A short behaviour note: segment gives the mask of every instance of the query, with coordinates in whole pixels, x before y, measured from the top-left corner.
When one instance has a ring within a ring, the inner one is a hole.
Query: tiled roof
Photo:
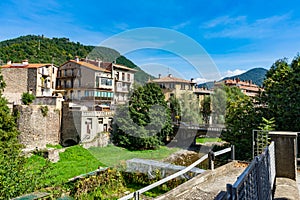
[[[11,64],[7,64],[0,67],[3,68],[39,68],[45,66],[51,66],[52,64],[35,63],[31,64],[32,63],[27,64],[17,63],[13,63]]]
[[[158,79],[151,80],[151,82],[160,83],[164,83],[168,82],[168,83],[172,82],[177,83],[192,83],[191,81],[175,77],[169,76],[165,76],[167,77],[163,77]]]
[[[110,71],[99,67],[94,65],[93,64],[82,61],[78,61],[78,62],[74,60],[71,60],[65,63],[65,64],[69,62],[76,63],[80,65],[96,71],[99,71],[106,72],[110,73]]]
[[[126,70],[137,72],[138,70],[131,68],[121,65],[117,64],[114,64],[113,63],[114,67]]]

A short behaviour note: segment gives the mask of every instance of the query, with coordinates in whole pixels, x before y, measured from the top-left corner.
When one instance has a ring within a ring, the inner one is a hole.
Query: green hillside
[[[263,68],[254,68],[250,70],[249,70],[246,72],[239,75],[233,76],[231,77],[227,77],[221,80],[233,79],[238,78],[243,81],[248,80],[252,80],[253,83],[257,85],[262,86],[262,84],[264,80],[267,70]]]
[[[43,36],[29,35],[0,42],[0,65],[4,64],[8,61],[16,62],[20,62],[25,59],[28,59],[30,63],[52,63],[58,66],[71,59],[74,59],[76,55],[81,58],[98,59],[108,62],[116,61],[116,63],[126,65],[127,67],[137,69],[138,71],[135,76],[136,82],[141,83],[145,83],[150,75],[143,71],[131,61],[125,57],[120,55],[116,50],[105,47],[98,47],[83,45],[78,42],[73,42],[66,38],[47,38]]]
[[[246,72],[239,75],[228,77],[223,78],[221,81],[230,79],[234,79],[238,78],[243,81],[250,80],[252,80],[253,83],[259,86],[262,86],[263,82],[264,81],[267,70],[263,68],[255,68],[251,69]],[[212,82],[209,82],[198,84],[199,89],[200,88],[204,87],[210,89],[212,89],[214,86],[214,82],[210,81]]]

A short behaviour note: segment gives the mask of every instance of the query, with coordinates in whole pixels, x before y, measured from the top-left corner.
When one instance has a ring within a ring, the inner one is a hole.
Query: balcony
[[[128,93],[129,92],[129,88],[127,87],[116,87],[116,92],[121,92]]]

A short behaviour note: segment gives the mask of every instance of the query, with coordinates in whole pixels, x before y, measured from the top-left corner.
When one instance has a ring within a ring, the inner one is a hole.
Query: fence
[[[127,200],[133,198],[136,200],[139,200],[141,194],[148,191],[165,183],[168,181],[180,176],[181,176],[186,173],[199,164],[205,160],[209,158],[210,162],[214,160],[214,157],[231,151],[231,156],[234,161],[234,146],[232,145],[231,147],[224,149],[220,151],[214,152],[210,152],[210,157],[209,154],[206,154],[189,166],[182,170],[171,175],[152,184],[134,192],[127,195],[119,199],[120,200]],[[209,165],[212,166],[212,164]]]
[[[227,191],[223,198],[225,200],[254,199],[259,199],[268,200],[273,199],[273,189],[275,178],[275,155],[274,142],[272,142],[264,151],[260,156],[257,156],[245,170],[233,185],[227,183]]]

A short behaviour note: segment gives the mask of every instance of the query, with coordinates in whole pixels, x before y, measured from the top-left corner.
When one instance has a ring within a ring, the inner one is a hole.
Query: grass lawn
[[[76,145],[68,148],[63,152],[60,153],[60,160],[56,163],[47,163],[45,159],[41,156],[35,155],[31,156],[28,160],[28,170],[33,171],[39,171],[42,167],[46,168],[43,174],[42,182],[47,185],[57,185],[61,183],[66,182],[71,178],[76,176],[82,174],[96,170],[100,166],[106,166],[110,167],[117,166],[121,162],[133,158],[140,158],[160,160],[164,158],[177,151],[177,148],[173,148],[161,147],[156,150],[132,151],[122,148],[111,145],[104,147],[94,147],[87,150],[80,146]]]
[[[219,142],[223,141],[219,138],[210,138],[202,137],[200,138],[196,138],[196,143],[201,143],[202,144],[208,142]]]
[[[110,146],[100,148],[98,147],[92,147],[88,150],[100,161],[107,166],[115,166],[129,159],[136,158],[151,159],[156,160],[160,160],[167,157],[173,153],[179,150],[178,148],[170,148],[163,146],[156,150],[151,150],[131,151],[127,150],[127,149],[111,145],[108,145]]]
[[[34,155],[29,158],[28,166],[29,170],[36,171],[40,169],[44,166],[47,166],[44,173],[44,177],[42,181],[47,185],[55,185],[64,182],[68,181],[68,179],[81,174],[96,170],[100,166],[105,166],[101,162],[94,157],[90,152],[82,147],[77,145],[66,149],[65,152],[60,152],[60,160],[56,163],[47,163],[45,159],[42,156]]]

